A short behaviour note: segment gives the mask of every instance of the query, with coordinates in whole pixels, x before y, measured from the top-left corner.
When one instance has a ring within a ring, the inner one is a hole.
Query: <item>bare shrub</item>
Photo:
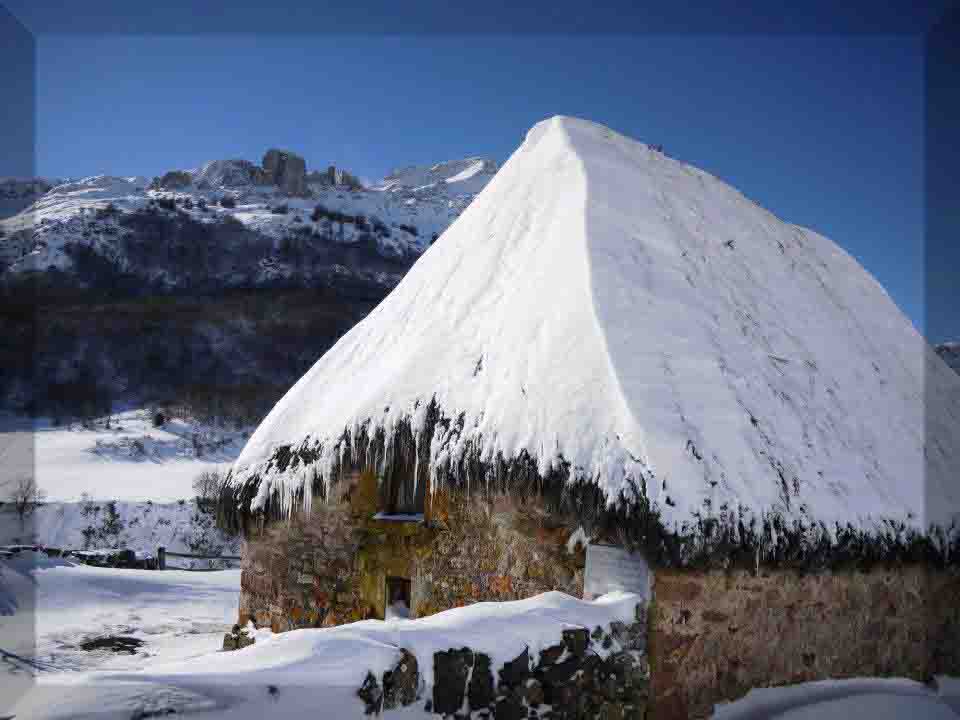
[[[193,481],[192,486],[198,500],[202,503],[215,503],[218,499],[225,480],[223,473],[217,469],[202,471]]]
[[[26,521],[46,499],[46,492],[39,488],[34,477],[29,475],[25,475],[16,478],[9,483],[8,496],[20,521],[22,531]]]

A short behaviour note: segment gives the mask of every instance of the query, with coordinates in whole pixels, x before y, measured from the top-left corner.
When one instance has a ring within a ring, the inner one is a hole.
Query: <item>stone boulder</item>
[[[274,149],[270,149],[265,154],[262,165],[267,177],[286,194],[296,196],[302,196],[307,194],[306,168],[305,160],[300,156],[288,151]]]
[[[420,679],[417,658],[406,649],[402,649],[401,657],[393,668],[383,674],[382,683],[369,671],[357,695],[365,705],[365,715],[378,715],[383,711],[409,706],[417,700]]]
[[[245,630],[241,628],[239,624],[235,624],[231,633],[225,633],[222,650],[229,651],[238,650],[254,644],[254,638],[250,637]]]

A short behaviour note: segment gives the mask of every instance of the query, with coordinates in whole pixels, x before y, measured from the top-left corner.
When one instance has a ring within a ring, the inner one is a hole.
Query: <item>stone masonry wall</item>
[[[546,591],[557,590],[576,597],[582,597],[585,553],[582,547],[571,553],[566,546],[570,533],[570,524],[551,517],[536,501],[517,502],[506,497],[486,498],[452,497],[441,491],[435,494],[432,508],[434,524],[443,528],[419,557],[415,567],[413,605],[417,617],[473,602],[514,600],[530,597]]]
[[[638,605],[633,623],[612,622],[608,627],[563,629],[558,622],[557,643],[535,654],[528,649],[500,667],[494,667],[488,654],[465,647],[436,652],[432,658],[418,658],[403,649],[399,661],[379,679],[370,673],[357,693],[369,716],[403,706],[416,705],[431,717],[484,720],[644,720],[648,715],[649,691],[649,668],[646,658],[646,614],[644,606]],[[426,689],[421,679],[421,668],[432,663],[433,688]]]
[[[416,618],[474,602],[520,599],[555,589],[577,597],[582,596],[585,555],[582,546],[571,552],[566,547],[571,525],[554,519],[535,499],[520,502],[504,497],[454,497],[441,490],[430,494],[423,524],[374,519],[380,503],[376,479],[371,474],[357,475],[346,484],[341,499],[331,503],[316,501],[311,515],[271,524],[261,534],[247,538],[243,552],[239,624],[244,625],[249,620],[278,632],[303,627],[327,626],[384,615],[386,578],[399,577],[411,579],[411,610]]]
[[[900,676],[926,680],[936,673],[960,674],[960,574],[917,567],[890,570],[877,569],[866,572],[827,572],[803,575],[792,571],[726,572],[657,571],[655,577],[650,614],[649,658],[652,670],[652,700],[657,720],[709,716],[716,702],[738,699],[752,687],[859,676]]]

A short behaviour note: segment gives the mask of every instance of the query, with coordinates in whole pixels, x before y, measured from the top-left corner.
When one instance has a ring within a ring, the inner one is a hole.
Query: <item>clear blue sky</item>
[[[379,178],[392,167],[477,154],[504,160],[534,122],[556,113],[587,117],[646,142],[663,144],[670,154],[720,176],[785,220],[808,226],[833,238],[872,272],[919,329],[924,330],[923,231],[924,43],[920,35],[869,35],[539,34],[493,35],[484,33],[247,35],[225,34],[140,35],[39,32],[37,36],[37,171],[49,176],[77,176],[97,173],[153,175],[229,156],[258,161],[267,147],[281,146],[303,154],[310,168],[336,163],[365,178]],[[27,23],[39,23],[27,2],[7,5]],[[960,330],[946,323],[940,333]]]

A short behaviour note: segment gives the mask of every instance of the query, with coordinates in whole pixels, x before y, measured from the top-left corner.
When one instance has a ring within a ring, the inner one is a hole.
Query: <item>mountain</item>
[[[26,178],[4,177],[0,179],[0,220],[16,214],[28,207],[38,198],[50,190],[59,181],[53,181],[41,178]]]
[[[946,364],[958,373],[960,373],[960,343],[956,342],[947,342],[935,346],[936,353],[943,359]]]
[[[472,195],[481,191],[497,171],[497,165],[493,161],[477,157],[472,157],[466,159],[441,163],[428,167],[412,166],[394,170],[375,187],[382,190],[424,194],[431,192],[442,191]]]
[[[170,171],[157,178],[98,175],[71,181],[13,180],[1,185],[19,205],[19,212],[0,221],[0,401],[6,410],[60,417],[92,417],[110,412],[114,404],[175,403],[202,417],[254,422],[275,403],[284,389],[389,292],[415,260],[464,209],[496,170],[493,162],[474,159],[408,169],[369,189],[341,167],[312,171],[295,152],[271,148],[259,165],[246,160],[214,160],[194,169]],[[444,181],[428,186],[404,184],[440,173]]]
[[[116,285],[119,278],[136,278],[128,285],[156,290],[274,285],[282,281],[299,286],[325,284],[342,275],[355,275],[377,286],[392,287],[418,255],[456,218],[497,170],[493,162],[477,158],[397,171],[376,186],[364,189],[351,174],[331,166],[326,171],[307,173],[303,159],[290,151],[268,150],[260,167],[246,160],[216,160],[193,170],[173,170],[158,178],[95,176],[50,187],[39,181],[24,188],[17,199],[33,201],[12,217],[0,221],[0,260],[6,267],[7,281],[35,273],[61,272],[84,287]],[[19,184],[9,192],[21,192]]]
[[[558,116],[537,124],[495,177],[378,307],[341,338],[285,395],[254,433],[233,468],[237,486],[260,483],[254,508],[276,493],[288,500],[316,475],[329,483],[343,453],[364,447],[361,438],[385,437],[384,464],[401,455],[399,443],[421,449],[434,483],[480,481],[532,459],[541,478],[559,467],[573,481],[596,483],[610,501],[641,481],[669,524],[726,507],[866,525],[883,517],[914,523],[943,522],[960,509],[955,470],[960,464],[960,379],[947,369],[874,278],[837,245],[812,230],[783,222],[717,178],[593,122]]]

